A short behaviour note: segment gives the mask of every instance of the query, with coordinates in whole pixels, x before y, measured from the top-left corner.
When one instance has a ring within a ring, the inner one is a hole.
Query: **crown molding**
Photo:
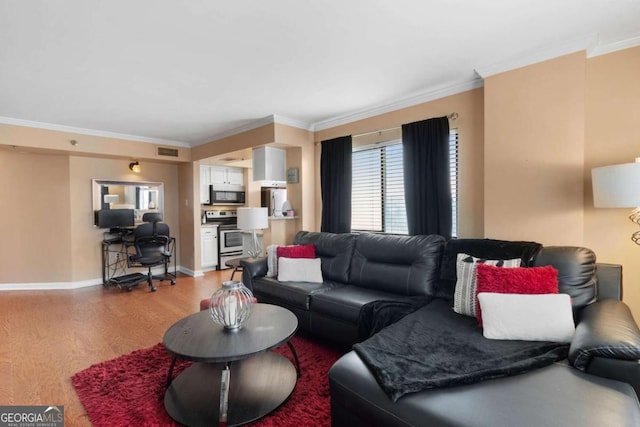
[[[570,40],[563,43],[557,43],[552,46],[547,46],[525,51],[513,56],[508,60],[482,66],[475,68],[476,73],[483,78],[486,78],[493,75],[547,60],[583,50],[587,50],[591,46],[593,46],[596,39],[594,35],[587,36]]]
[[[640,33],[636,33],[625,38],[612,41],[606,43],[600,42],[596,43],[592,48],[587,51],[587,57],[593,57],[602,55],[625,49],[635,47],[640,45]]]
[[[281,124],[306,130],[311,131],[313,130],[313,126],[309,123],[304,121],[291,118],[280,115],[273,115],[275,123]]]
[[[303,129],[308,130],[312,130],[311,125],[303,121],[298,120],[279,115],[272,114],[263,118],[249,122],[243,125],[214,134],[203,141],[191,145],[196,146],[217,141],[224,138],[232,136],[258,128],[267,125],[277,123]]]
[[[88,135],[116,139],[123,139],[133,141],[182,147],[190,147],[191,145],[186,142],[155,138],[146,137],[99,130],[90,129],[47,123],[0,116],[0,124],[14,125],[19,126],[50,130],[84,135]]]
[[[467,91],[482,87],[484,83],[482,79],[478,78],[466,81],[444,86],[418,93],[409,97],[404,97],[388,103],[368,108],[347,114],[338,116],[312,124],[313,131],[320,131],[364,119],[376,116],[409,107]]]

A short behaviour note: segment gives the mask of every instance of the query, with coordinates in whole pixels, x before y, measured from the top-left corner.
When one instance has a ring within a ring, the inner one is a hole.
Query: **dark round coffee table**
[[[168,329],[164,336],[163,343],[168,352],[175,358],[197,362],[185,370],[176,378],[171,381],[173,362],[169,374],[169,382],[164,401],[165,407],[170,416],[179,423],[190,426],[241,425],[262,417],[275,409],[290,396],[295,386],[297,378],[296,367],[286,358],[276,353],[268,351],[285,343],[289,344],[296,360],[295,351],[289,340],[294,334],[299,323],[293,313],[281,307],[267,304],[254,304],[252,315],[239,330],[229,331],[213,322],[208,310],[193,314],[177,322]]]

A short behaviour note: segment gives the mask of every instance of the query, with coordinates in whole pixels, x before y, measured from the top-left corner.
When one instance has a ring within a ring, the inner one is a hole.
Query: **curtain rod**
[[[401,126],[395,126],[397,127],[393,127],[374,131],[362,133],[360,134],[352,135],[352,137],[360,137],[372,134],[385,132],[387,131],[396,130],[401,128]],[[452,112],[446,116],[449,120],[453,121],[457,119],[458,117],[458,113],[456,112]]]

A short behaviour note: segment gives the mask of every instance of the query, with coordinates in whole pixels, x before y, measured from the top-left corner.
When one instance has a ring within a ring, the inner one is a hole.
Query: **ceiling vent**
[[[178,157],[179,157],[179,153],[178,149],[172,148],[161,147],[157,147],[157,156]]]

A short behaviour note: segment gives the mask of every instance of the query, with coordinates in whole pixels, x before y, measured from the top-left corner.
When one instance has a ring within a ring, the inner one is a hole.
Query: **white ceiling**
[[[346,120],[478,86],[482,83],[475,70],[485,75],[582,49],[595,54],[640,44],[640,0],[625,0],[257,0],[0,0],[0,122],[72,130],[190,146],[207,142],[272,115],[276,120],[313,130]]]

